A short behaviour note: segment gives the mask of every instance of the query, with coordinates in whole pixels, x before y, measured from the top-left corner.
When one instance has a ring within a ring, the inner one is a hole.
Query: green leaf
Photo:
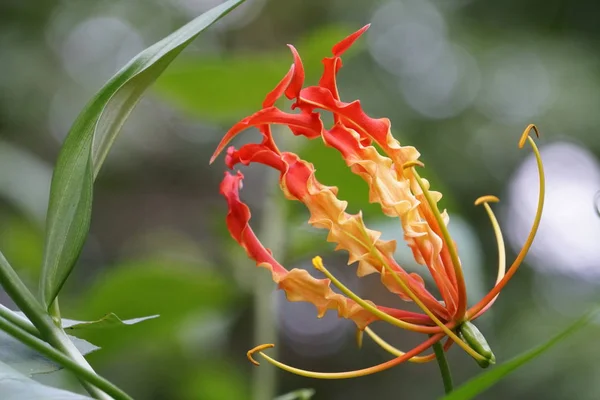
[[[75,334],[80,331],[92,329],[101,329],[114,328],[137,324],[137,323],[152,319],[159,317],[159,315],[155,315],[143,317],[124,320],[120,319],[115,313],[109,313],[98,320],[92,321],[79,321],[68,319],[62,319],[62,325],[66,332],[69,332]]]
[[[3,400],[22,400],[26,399],[47,400],[89,400],[90,398],[85,396],[52,387],[43,385],[23,375],[14,369],[0,361],[0,392]]]
[[[599,312],[596,310],[585,315],[566,329],[545,343],[490,370],[479,375],[443,398],[442,400],[465,400],[473,398],[487,389],[517,369],[545,352],[558,343],[574,333],[587,324]]]
[[[89,329],[71,332],[103,347],[110,347],[113,351],[116,347],[151,342],[155,344],[162,339],[172,340],[176,332],[180,336],[182,323],[192,317],[213,316],[217,312],[229,310],[236,297],[236,288],[219,274],[197,264],[171,260],[152,259],[148,260],[130,261],[113,267],[97,278],[89,289],[72,304],[66,297],[60,306],[66,315],[76,315],[78,319],[87,319],[110,310],[123,317],[160,314],[160,318],[148,320],[142,324],[129,326],[125,329]]]
[[[244,1],[242,0],[229,0],[198,17],[167,37],[141,52],[112,78],[106,84],[86,106],[74,123],[60,151],[52,180],[46,227],[46,237],[40,287],[42,301],[47,308],[54,300],[78,259],[90,226],[93,182],[99,171],[108,152],[126,119],[145,91],[188,44],[205,29]]]
[[[35,351],[10,336],[4,332],[0,330],[0,360],[21,373],[30,376],[38,374],[45,374],[60,370],[61,366],[49,360]],[[100,348],[82,339],[71,336],[69,337],[81,354],[86,355]],[[23,313],[16,313],[24,318]]]
[[[310,400],[315,393],[315,390],[313,389],[301,389],[279,396],[273,400]]]
[[[272,89],[286,73],[293,61],[288,49],[283,44],[276,51],[262,52],[254,52],[247,54],[209,58],[204,57],[200,58],[191,55],[180,58],[157,82],[155,89],[168,100],[190,114],[214,123],[225,123],[252,113],[258,110],[267,92]],[[351,28],[335,25],[320,28],[298,42],[297,46],[305,66],[308,81],[318,79],[322,71],[321,59],[330,55],[332,46],[351,32]],[[362,44],[360,42],[346,53],[346,59],[358,50]],[[210,91],[211,97],[198,96],[197,92]]]

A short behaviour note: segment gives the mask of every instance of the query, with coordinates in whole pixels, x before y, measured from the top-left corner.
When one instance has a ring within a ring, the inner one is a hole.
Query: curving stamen
[[[395,273],[393,277],[399,285],[401,285],[409,297],[414,301],[416,305],[420,307],[445,334],[470,355],[477,360],[483,360],[484,358],[461,339],[456,334],[452,329],[459,324],[455,321],[445,324],[430,311],[421,301]],[[383,263],[384,268],[389,272],[393,272],[389,264]]]
[[[364,330],[371,338],[371,339],[383,349],[389,353],[397,357],[404,356],[406,353],[402,351],[391,345],[374,332],[373,330],[368,327]],[[409,362],[418,363],[426,363],[431,361],[435,359],[435,354],[434,353],[424,356],[417,356],[413,357],[408,360]]]
[[[458,336],[452,329],[458,325],[459,321],[452,321],[447,324],[445,324],[431,311],[411,289],[394,271],[387,260],[383,259],[380,254],[374,254],[379,260],[384,269],[389,273],[392,274],[393,279],[399,284],[409,298],[414,301],[417,306],[421,308],[442,331],[462,348],[470,355],[477,360],[484,360],[484,357],[471,348],[470,346],[461,339]]]
[[[401,356],[378,365],[358,370],[342,372],[325,373],[299,369],[285,364],[270,357],[261,350],[272,347],[274,345],[261,345],[256,347],[248,352],[248,357],[251,361],[254,360],[253,355],[257,353],[270,363],[275,366],[288,372],[298,375],[310,378],[323,379],[344,379],[353,378],[370,375],[376,373],[389,369],[406,361],[421,353],[439,341],[444,337],[442,333],[435,335]]]
[[[534,124],[529,124],[525,129],[519,141],[518,145],[520,149],[524,147],[525,143],[530,137],[530,132],[533,130],[536,135],[537,138],[541,137],[537,128]]]
[[[523,147],[526,141],[530,144],[536,160],[539,178],[539,192],[537,208],[532,226],[528,236],[519,253],[505,275],[485,297],[478,303],[469,309],[467,313],[467,318],[471,320],[474,316],[478,316],[487,305],[491,303],[516,272],[526,256],[532,244],[538,229],[540,223],[543,210],[545,194],[545,176],[541,156],[538,148],[535,142],[529,134],[533,130],[539,138],[539,133],[535,125],[530,124],[524,131],[519,141],[519,148]]]
[[[253,355],[257,352],[259,352],[266,349],[273,348],[275,347],[275,345],[271,343],[267,343],[269,344],[265,344],[259,345],[255,347],[247,352],[247,357],[250,362],[257,366],[261,365],[260,364],[260,363],[253,358]]]
[[[410,167],[417,183],[421,189],[431,211],[435,218],[440,230],[447,249],[450,255],[457,281],[458,298],[457,313],[458,320],[460,319],[466,314],[467,298],[466,287],[462,269],[456,250],[446,225],[438,208],[436,203],[431,196],[429,190],[414,167]]]
[[[403,170],[406,169],[411,168],[416,166],[423,167],[425,166],[424,163],[418,160],[415,160],[407,162],[401,165]]]
[[[495,215],[489,204],[490,203],[496,203],[500,200],[495,196],[489,195],[487,196],[483,196],[477,199],[474,204],[479,205],[483,204],[489,217],[496,238],[498,249],[498,272],[496,282],[497,285],[505,275],[506,269],[506,256],[504,240],[499,224]],[[495,301],[499,297],[496,295],[484,308],[471,318],[475,319],[485,312]]]
[[[400,328],[416,332],[425,333],[438,333],[442,330],[439,327],[427,326],[409,323],[393,317],[375,307],[354,293],[336,278],[326,269],[320,256],[316,256],[312,260],[313,265],[317,270],[321,272],[344,294],[349,298],[353,300],[364,309],[384,321]]]

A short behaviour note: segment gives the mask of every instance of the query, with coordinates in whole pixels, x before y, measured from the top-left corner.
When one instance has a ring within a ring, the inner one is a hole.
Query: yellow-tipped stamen
[[[421,333],[439,333],[441,328],[434,327],[430,327],[409,323],[393,317],[375,307],[354,293],[336,278],[326,269],[320,256],[316,256],[312,260],[313,265],[317,270],[321,272],[345,295],[354,301],[364,309],[382,320],[400,328]]]
[[[435,335],[401,356],[378,365],[358,370],[343,372],[325,373],[299,369],[285,364],[278,361],[265,354],[262,350],[266,348],[273,347],[272,345],[264,345],[258,346],[248,352],[248,357],[252,362],[254,353],[260,354],[263,358],[273,365],[288,372],[305,377],[319,379],[344,379],[353,378],[370,375],[376,373],[389,369],[421,353],[443,338],[443,334],[440,333]]]
[[[425,185],[422,179],[414,167],[410,167],[418,184],[422,191],[431,211],[435,218],[441,232],[452,262],[457,281],[458,297],[458,306],[457,315],[462,316],[465,314],[467,305],[467,299],[466,286],[463,273],[455,246],[453,244],[451,237],[442,217],[437,205],[433,200],[429,191]]]
[[[498,270],[496,284],[500,282],[505,275],[506,269],[506,256],[504,240],[498,221],[494,213],[489,204],[490,203],[496,203],[500,201],[497,197],[490,195],[486,196],[482,196],[475,201],[475,205],[479,205],[483,204],[489,217],[496,238],[498,250]],[[498,295],[497,294],[491,302],[485,307],[489,307],[497,299]]]
[[[460,322],[456,321],[451,321],[446,326],[421,300],[412,290],[407,283],[402,280],[389,264],[381,255],[376,249],[371,249],[371,253],[378,258],[381,264],[399,285],[405,293],[418,307],[422,309],[425,314],[449,337],[454,341],[470,355],[474,358],[483,360],[484,358],[474,350],[466,343],[455,334],[452,330]],[[368,238],[367,232],[363,230],[363,235]]]
[[[519,141],[519,148],[523,147],[526,141],[530,144],[535,156],[538,169],[539,181],[539,192],[537,208],[533,223],[529,234],[519,253],[513,263],[508,269],[506,274],[484,298],[467,312],[467,318],[470,319],[479,314],[498,294],[516,272],[526,256],[532,244],[540,224],[543,209],[545,194],[545,176],[541,156],[538,148],[535,142],[529,134],[533,130],[539,138],[539,133],[535,125],[531,124],[524,131],[522,136]]]
[[[402,170],[403,169],[411,168],[416,166],[423,167],[425,166],[424,163],[418,160],[415,160],[404,163],[402,166]]]
[[[400,286],[402,286],[407,295],[414,301],[416,305],[420,307],[444,333],[454,341],[470,355],[476,359],[483,359],[485,358],[474,350],[466,343],[455,334],[452,330],[458,323],[455,321],[451,322],[446,325],[437,318],[422,302],[402,280],[397,276],[389,265],[382,260],[382,265],[393,277]]]
[[[498,197],[491,195],[484,195],[486,196],[482,196],[475,200],[474,205],[480,205],[486,203],[497,203],[500,201]]]
[[[266,349],[273,348],[276,346],[273,344],[264,344],[257,346],[247,352],[247,357],[250,362],[259,367],[260,363],[256,361],[253,357],[253,356],[256,352],[260,352]]]
[[[373,330],[366,326],[365,331],[371,338],[371,339],[383,349],[389,353],[397,357],[400,357],[406,354],[406,353],[402,351],[391,345],[374,332]],[[426,356],[415,356],[406,361],[416,363],[424,363],[429,362],[435,359],[435,354],[433,353]]]

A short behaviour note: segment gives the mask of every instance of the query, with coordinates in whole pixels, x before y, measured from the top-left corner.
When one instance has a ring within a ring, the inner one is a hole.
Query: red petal
[[[250,116],[245,118],[233,126],[225,135],[217,147],[210,161],[212,163],[234,137],[246,129],[253,127],[259,127],[270,124],[278,124],[287,125],[295,135],[302,135],[312,139],[320,136],[323,126],[319,115],[315,113],[288,114],[275,107],[270,107],[261,110]],[[265,141],[272,141],[270,130],[260,130],[265,137]]]
[[[295,69],[292,81],[286,90],[285,94],[288,99],[293,99],[298,98],[300,91],[304,84],[305,77],[305,73],[302,61],[297,51],[293,45],[288,45],[291,51],[293,56]]]
[[[333,46],[332,50],[333,56],[337,57],[341,56],[347,49],[351,47],[354,42],[371,26],[368,23],[367,25],[355,32],[345,38],[335,45]]]
[[[288,72],[272,91],[267,94],[263,103],[263,108],[267,108],[273,106],[277,100],[281,97],[288,88],[294,77],[295,73],[295,65],[292,65]]]

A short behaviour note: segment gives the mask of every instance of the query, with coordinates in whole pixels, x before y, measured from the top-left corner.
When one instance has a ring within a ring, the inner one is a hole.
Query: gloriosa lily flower
[[[229,146],[225,162],[231,170],[238,164],[260,163],[280,171],[279,184],[286,198],[302,202],[310,213],[309,223],[315,227],[329,230],[327,240],[337,244],[336,250],[347,250],[350,264],[358,263],[357,273],[359,277],[374,273],[380,274],[382,285],[405,300],[414,302],[423,312],[414,312],[377,305],[360,297],[345,286],[326,269],[320,257],[313,258],[314,267],[326,275],[327,279],[316,279],[303,269],[286,270],[258,240],[249,223],[251,216],[249,208],[238,196],[244,175],[226,173],[220,189],[228,204],[227,225],[231,234],[258,266],[268,269],[280,289],[284,290],[289,301],[304,301],[314,304],[320,318],[329,310],[336,310],[339,316],[353,321],[361,334],[366,331],[378,344],[397,357],[380,365],[350,372],[328,373],[300,370],[273,359],[263,352],[273,344],[261,345],[248,352],[248,359],[258,365],[252,356],[257,353],[276,366],[303,376],[328,379],[347,378],[366,375],[390,368],[405,361],[426,362],[435,359],[435,354],[419,355],[446,336],[445,351],[455,342],[484,367],[496,360],[480,333],[471,322],[484,313],[490,307],[521,264],[531,245],[540,222],[544,196],[544,172],[539,152],[529,133],[539,133],[533,124],[526,128],[519,143],[520,148],[529,143],[537,159],[540,181],[538,209],[529,235],[513,264],[506,269],[504,243],[497,220],[489,204],[499,200],[493,196],[482,196],[474,204],[484,206],[489,216],[498,242],[499,261],[496,285],[475,305],[468,307],[465,282],[456,247],[447,230],[448,214],[438,209],[441,193],[430,190],[428,181],[420,177],[415,167],[424,167],[418,159],[420,154],[414,147],[401,145],[391,134],[389,120],[385,118],[372,118],[364,112],[358,100],[348,103],[341,101],[336,83],[336,75],[342,64],[340,56],[368,29],[368,25],[344,39],[333,47],[333,56],[323,59],[324,71],[318,85],[304,87],[304,68],[296,49],[290,45],[294,61],[288,73],[266,97],[261,110],[235,124],[225,135],[211,159],[211,164],[237,134],[251,127],[257,128],[264,138],[260,144],[247,144],[238,149]],[[379,203],[385,216],[399,218],[405,239],[417,262],[427,268],[438,290],[440,299],[428,291],[422,278],[417,273],[407,273],[393,258],[397,242],[381,240],[381,233],[367,228],[360,213],[350,214],[346,212],[347,202],[337,198],[337,187],[323,185],[316,179],[314,166],[293,153],[279,151],[270,129],[273,124],[287,126],[294,135],[323,141],[325,145],[337,149],[349,168],[369,185],[369,201]],[[409,351],[403,352],[391,346],[367,326],[378,319],[413,332],[429,335],[427,339]],[[295,113],[284,112],[274,105],[282,95],[294,101],[292,108],[300,111]],[[327,129],[320,118],[320,111],[333,114],[333,126]],[[336,293],[330,287],[334,284],[343,294]]]

